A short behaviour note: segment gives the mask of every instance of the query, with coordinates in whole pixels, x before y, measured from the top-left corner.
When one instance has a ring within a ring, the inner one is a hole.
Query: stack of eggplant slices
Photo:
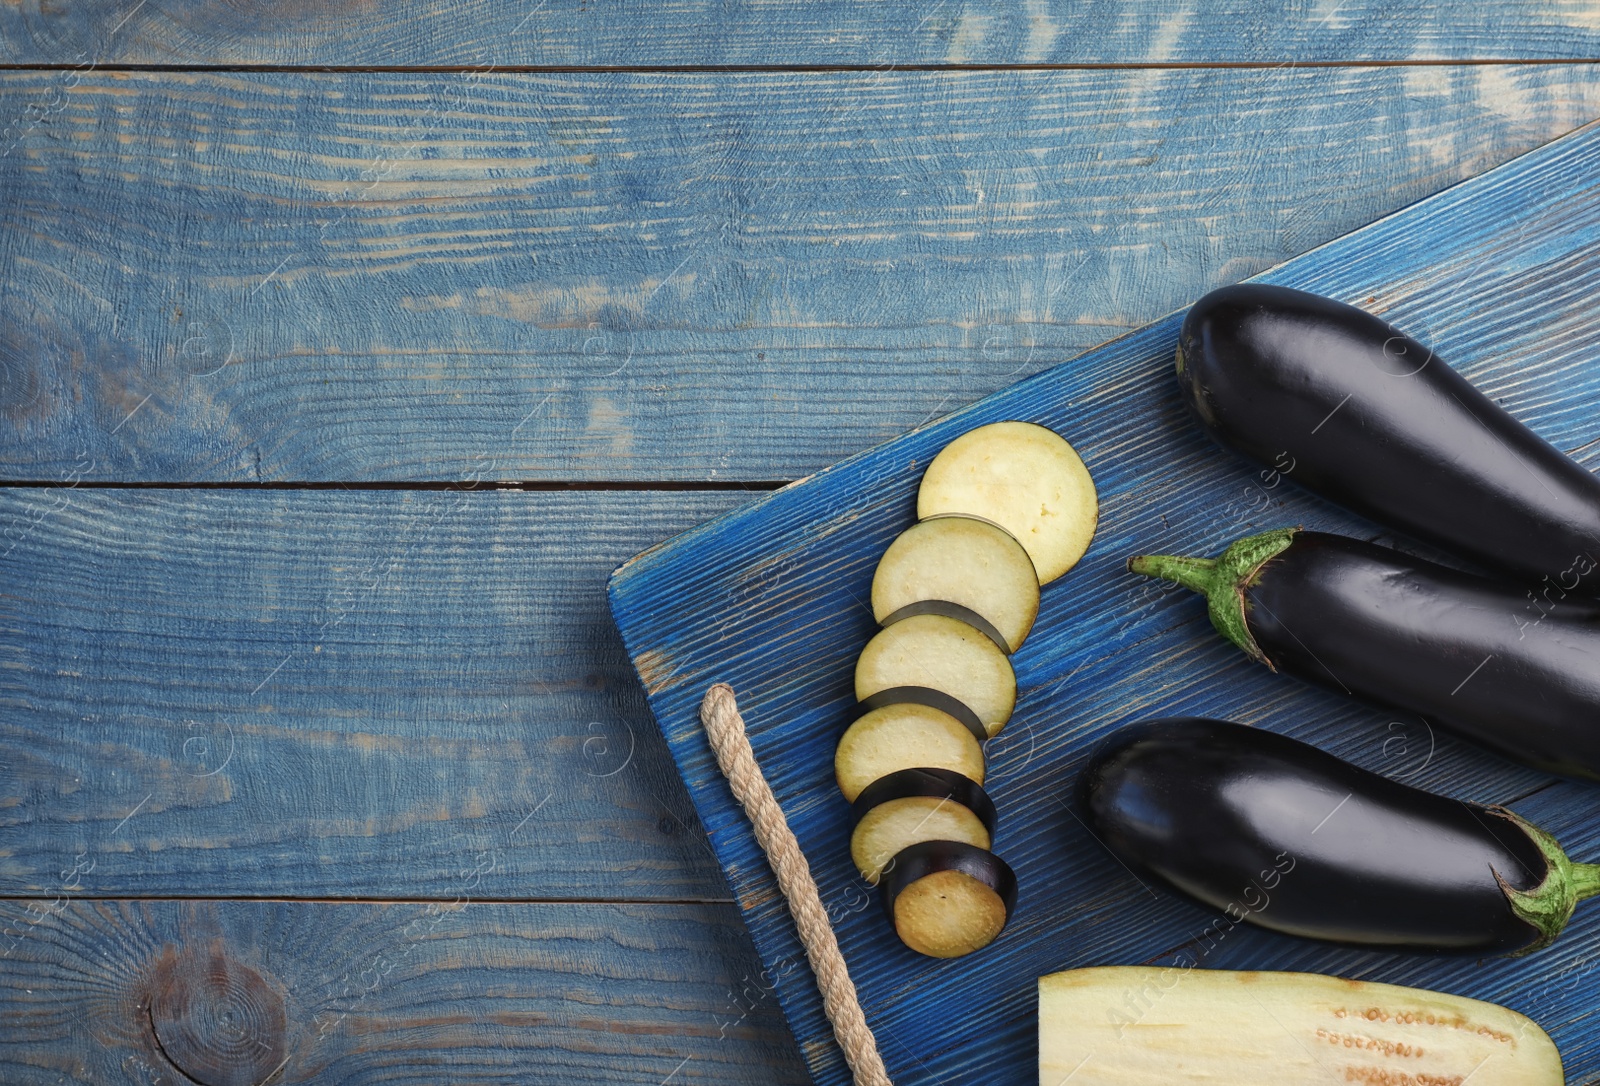
[[[838,786],[853,806],[852,858],[864,879],[882,889],[885,909],[900,939],[914,951],[941,959],[959,956],[984,947],[1000,933],[1016,900],[1016,879],[1010,867],[990,851],[998,814],[984,787],[984,743],[1004,729],[1017,700],[1016,681],[1009,657],[1022,645],[1038,613],[1041,587],[1073,567],[1088,548],[1097,520],[1097,496],[1088,472],[1071,446],[1052,431],[1032,423],[1008,421],[973,429],[950,443],[929,464],[918,491],[918,522],[895,539],[877,565],[871,591],[873,614],[882,627],[861,652],[855,669],[856,715],[839,740],[834,761]]]

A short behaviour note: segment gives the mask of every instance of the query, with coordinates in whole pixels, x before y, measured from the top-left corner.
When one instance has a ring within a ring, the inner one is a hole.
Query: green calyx
[[[1238,539],[1215,559],[1162,555],[1147,555],[1130,558],[1126,566],[1132,572],[1173,582],[1206,596],[1211,621],[1217,630],[1251,657],[1275,670],[1274,666],[1260,649],[1249,629],[1246,618],[1244,593],[1256,580],[1263,565],[1288,547],[1299,527],[1277,529]]]
[[[1573,862],[1550,834],[1507,809],[1495,807],[1492,811],[1514,823],[1534,841],[1547,861],[1547,873],[1537,886],[1525,891],[1514,888],[1496,871],[1495,876],[1514,914],[1539,932],[1536,940],[1516,955],[1531,953],[1550,945],[1562,932],[1573,913],[1577,902],[1600,893],[1600,865]]]

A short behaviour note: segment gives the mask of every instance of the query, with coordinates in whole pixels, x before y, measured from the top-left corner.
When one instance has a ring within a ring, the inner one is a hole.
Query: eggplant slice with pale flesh
[[[937,454],[927,468],[918,491],[917,515],[921,520],[945,514],[959,514],[991,521],[1015,537],[1031,558],[1041,585],[1047,584],[1074,566],[1086,551],[1096,528],[1098,509],[1095,486],[1083,462],[1071,445],[1048,428],[1025,422],[1009,421],[981,426],[958,437]]]
[[[951,695],[977,714],[990,738],[999,732],[1011,715],[1016,699],[1016,680],[1009,658],[987,635],[967,623],[943,615],[921,614],[904,618],[883,629],[870,640],[858,659],[855,672],[855,690],[858,701],[897,687],[926,687]]]
[[[1016,880],[1013,871],[1003,860],[982,848],[956,841],[932,840],[911,845],[894,856],[881,878],[885,909],[902,942],[916,952],[935,958],[959,957],[988,945],[1003,929],[1016,902]]]
[[[966,621],[995,639],[1008,654],[1020,647],[1032,626],[1039,609],[1039,583],[1033,564],[1022,544],[996,524],[972,517],[951,514],[934,517],[916,524],[896,538],[879,561],[871,587],[872,608],[877,622],[888,627],[899,619],[922,613],[943,614]]]
[[[919,767],[899,771],[873,782],[857,797],[852,810],[851,854],[864,880],[876,885],[891,858],[908,846],[929,840],[955,840],[986,849],[991,848],[996,822],[995,806],[979,784],[956,772],[937,768]]]
[[[978,740],[966,724],[948,713],[914,701],[902,701],[868,709],[849,726],[837,744],[835,759],[836,780],[847,801],[853,802],[873,782],[899,770],[922,767],[949,769],[981,784],[984,778],[984,755]]]

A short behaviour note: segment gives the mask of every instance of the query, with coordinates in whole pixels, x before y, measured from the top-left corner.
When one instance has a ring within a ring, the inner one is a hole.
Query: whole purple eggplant
[[[1522,581],[1571,591],[1600,565],[1600,480],[1513,418],[1426,346],[1362,309],[1302,291],[1262,284],[1237,284],[1213,291],[1196,302],[1182,324],[1176,362],[1179,388],[1203,428],[1215,441],[1361,514]],[[1598,576],[1582,584],[1588,594],[1600,586]]]

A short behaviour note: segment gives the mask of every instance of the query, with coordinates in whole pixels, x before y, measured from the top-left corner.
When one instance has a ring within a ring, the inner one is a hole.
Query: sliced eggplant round
[[[875,619],[885,625],[917,613],[942,613],[960,619],[999,638],[1004,652],[1014,652],[1022,643],[1036,618],[1039,606],[1039,581],[1029,554],[1011,534],[993,523],[968,516],[942,515],[918,523],[897,537],[881,558],[872,582],[871,597]]]
[[[924,687],[943,692],[959,700],[979,716],[989,737],[998,733],[1009,718],[1016,701],[1016,678],[1007,655],[986,635],[966,623],[943,615],[917,614],[896,622],[877,633],[862,651],[855,668],[855,689],[858,700],[865,700],[882,691],[898,687]]]
[[[982,614],[963,605],[944,600],[923,600],[908,604],[879,619],[880,625],[886,627],[904,619],[924,615],[936,615],[954,619],[974,628],[988,638],[1002,653],[1009,655],[1012,651],[1012,646],[1004,634]]]
[[[991,852],[964,842],[931,840],[913,844],[895,855],[885,867],[880,883],[886,912],[903,943],[916,952],[935,958],[956,958],[986,946],[1000,933],[1016,903],[1016,878],[1010,867]]]
[[[910,702],[936,709],[949,714],[967,727],[981,745],[989,736],[987,729],[976,713],[960,700],[942,691],[926,687],[905,686],[886,688],[858,701],[856,715],[860,716],[871,710],[890,705]]]
[[[846,799],[852,802],[874,781],[903,769],[925,767],[949,769],[981,784],[984,778],[984,760],[981,745],[967,726],[946,712],[914,702],[901,702],[871,709],[855,720],[840,738],[835,755],[836,780]]]
[[[985,849],[991,848],[996,821],[995,806],[979,784],[958,773],[938,768],[922,767],[902,770],[874,782],[862,791],[853,804],[852,858],[865,881],[876,885],[885,866],[893,856],[911,845],[930,840],[960,841]]]
[[[1031,558],[1040,585],[1049,583],[1075,565],[1087,549],[1097,524],[1098,506],[1094,484],[1084,464],[1070,444],[1050,430],[1032,423],[1009,421],[982,426],[959,436],[936,455],[926,470],[918,492],[918,516],[922,519],[953,513],[989,520],[1013,535]]]

